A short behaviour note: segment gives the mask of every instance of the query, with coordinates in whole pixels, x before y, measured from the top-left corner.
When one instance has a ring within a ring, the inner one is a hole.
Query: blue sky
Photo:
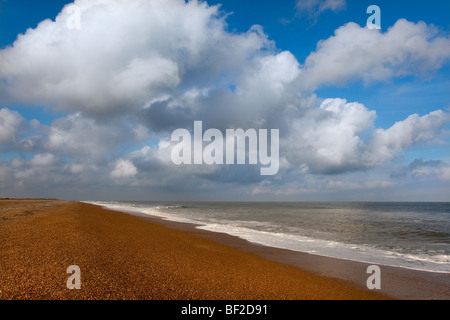
[[[448,1],[362,1],[342,0],[242,1],[234,0],[185,3],[175,0],[156,5],[132,1],[141,11],[135,11],[126,3],[99,4],[82,0],[74,3],[81,9],[81,30],[67,30],[65,5],[72,1],[50,1],[0,0],[0,165],[0,195],[74,198],[163,200],[272,200],[276,201],[329,200],[404,200],[443,201],[448,199],[450,175],[449,135],[450,89],[450,26]],[[281,171],[276,177],[264,178],[255,175],[252,167],[174,167],[167,158],[167,143],[173,130],[180,127],[192,129],[193,120],[201,120],[221,129],[238,126],[281,129]],[[381,31],[366,30],[367,7],[374,3],[381,8]]]

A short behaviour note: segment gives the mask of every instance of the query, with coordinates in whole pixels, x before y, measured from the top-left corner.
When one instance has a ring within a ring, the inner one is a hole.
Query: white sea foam
[[[418,270],[434,272],[450,273],[450,255],[438,255],[432,256],[405,254],[392,251],[382,250],[368,246],[348,244],[332,241],[294,235],[270,232],[258,231],[247,228],[229,225],[217,224],[210,224],[198,227],[200,229],[216,232],[226,233],[246,240],[250,242],[273,247],[314,254],[323,256],[376,264],[400,267]]]

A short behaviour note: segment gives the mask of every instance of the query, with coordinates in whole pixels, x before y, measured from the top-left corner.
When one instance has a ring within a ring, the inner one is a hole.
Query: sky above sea
[[[48,1],[0,0],[0,195],[7,197],[50,197],[97,200],[322,201],[448,201],[450,193],[450,36],[450,1],[394,1],[310,0],[262,1],[104,0]],[[171,159],[173,131],[181,128],[193,132],[194,121],[203,121],[203,129],[279,129],[279,171],[274,176],[261,176],[259,165],[175,165]],[[378,5],[380,30],[367,28],[367,21],[375,13],[366,11],[370,5]]]

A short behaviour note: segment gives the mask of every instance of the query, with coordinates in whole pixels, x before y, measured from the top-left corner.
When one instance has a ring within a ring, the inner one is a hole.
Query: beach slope
[[[90,204],[55,200],[6,200],[0,200],[0,299],[96,299],[195,300],[254,300],[273,299],[277,300],[384,299],[388,297],[374,291],[365,290],[345,281],[317,275],[313,272],[265,259],[256,254],[225,245],[203,236],[199,236],[186,231],[176,230],[151,221],[119,212],[110,211]],[[81,271],[81,290],[68,290],[67,281],[71,274],[67,274],[67,267],[77,265]]]

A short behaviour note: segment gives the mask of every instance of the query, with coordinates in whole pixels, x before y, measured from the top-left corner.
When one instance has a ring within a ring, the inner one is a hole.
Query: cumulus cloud
[[[417,114],[413,114],[403,121],[396,122],[393,126],[388,129],[377,129],[372,136],[368,144],[368,152],[366,156],[369,165],[375,165],[392,158],[398,152],[417,144],[436,141],[439,135],[445,132],[450,122],[450,114],[441,110],[437,110],[421,117]]]
[[[370,168],[392,159],[395,155],[412,146],[435,141],[438,136],[446,131],[450,122],[450,114],[446,113],[441,110],[435,111],[421,117],[416,114],[410,116],[406,119],[398,122],[388,129],[374,129],[374,122],[377,112],[368,110],[364,105],[357,103],[348,103],[343,99],[325,99],[318,109],[313,109],[303,117],[292,121],[292,132],[290,137],[286,139],[284,147],[289,161],[298,165],[306,165],[309,171],[317,173],[339,173]]]
[[[255,27],[243,34],[226,33],[226,24],[217,6],[209,6],[204,2],[176,0],[156,1],[126,1],[113,0],[106,3],[101,0],[77,0],[73,3],[78,6],[82,17],[82,29],[72,30],[66,26],[70,17],[67,10],[63,10],[54,21],[45,20],[34,29],[29,29],[24,35],[20,35],[13,45],[0,52],[0,78],[4,80],[0,86],[0,91],[4,99],[52,105],[61,110],[80,111],[87,114],[110,116],[117,113],[124,114],[145,107],[149,101],[163,97],[167,94],[177,94],[177,88],[183,85],[183,89],[209,83],[219,75],[237,73],[250,57],[257,55],[261,48],[270,46],[267,36],[262,33],[261,28]]]
[[[281,113],[291,105],[299,106],[304,103],[300,100],[305,99],[295,83],[300,73],[300,65],[292,53],[285,51],[278,53],[264,54],[253,57],[233,78],[232,85],[218,86],[217,83],[212,86],[189,88],[180,94],[168,95],[160,99],[151,100],[145,109],[139,112],[139,118],[150,128],[156,131],[173,130],[177,128],[192,126],[193,121],[200,119],[207,122],[208,126],[223,129],[232,127],[255,128],[276,126],[277,117]]]
[[[0,111],[0,144],[4,144],[11,143],[17,141],[18,137],[19,130],[24,120],[20,114],[5,108],[1,108]]]
[[[58,119],[50,126],[48,136],[45,142],[45,147],[54,152],[72,157],[76,159],[83,159],[86,161],[93,161],[97,162],[105,159],[108,154],[112,153],[118,148],[126,143],[138,140],[135,134],[142,134],[140,131],[128,126],[121,121],[116,122],[102,123],[90,118],[83,117],[80,113],[76,113]]]
[[[55,161],[55,156],[49,153],[44,153],[46,154],[38,154],[34,155],[32,159],[30,160],[30,164],[35,167],[44,167],[51,166]]]
[[[111,177],[114,178],[129,178],[134,176],[138,173],[136,166],[129,160],[119,159],[121,160],[118,160],[115,166],[115,167],[111,173]]]
[[[395,76],[401,76],[424,73],[439,69],[444,63],[450,59],[450,37],[439,35],[437,29],[422,22],[416,23],[401,19],[385,32],[382,32],[361,27],[355,23],[349,23],[337,29],[335,35],[318,43],[317,50],[309,55],[305,62],[302,76],[303,84],[314,89],[325,84],[338,85],[352,79],[361,79],[367,82],[390,79]]]
[[[372,128],[376,113],[367,109],[364,105],[357,103],[349,103],[344,99],[325,99],[318,109],[313,109],[303,117],[298,119],[293,120],[292,133],[290,137],[286,142],[285,148],[288,155],[288,160],[293,163],[299,165],[305,164],[311,172],[331,173],[338,172],[360,168],[362,164],[361,155],[365,145],[362,137],[363,133]]]

